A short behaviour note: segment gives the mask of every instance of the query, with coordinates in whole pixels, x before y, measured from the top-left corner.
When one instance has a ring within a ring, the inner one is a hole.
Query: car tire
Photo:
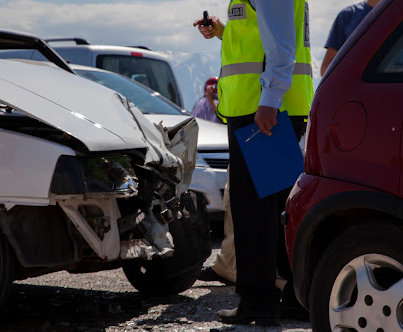
[[[14,259],[11,248],[7,240],[4,235],[0,231],[0,309],[3,307],[7,299],[11,289],[12,283],[14,279]]]
[[[140,293],[151,296],[164,296],[175,295],[184,291],[193,285],[200,273],[202,267],[202,263],[200,263],[195,266],[191,267],[187,270],[173,276],[167,276],[158,261],[144,261],[142,262],[133,262],[124,264],[123,270],[128,280]]]
[[[352,228],[334,240],[322,256],[313,277],[310,295],[310,312],[313,331],[319,332],[340,331],[403,331],[403,233],[402,229],[386,224],[382,226],[374,225],[359,226]]]
[[[174,253],[172,257],[164,258],[157,258],[150,260],[142,260],[124,261],[122,265],[124,273],[129,281],[139,292],[153,296],[165,296],[177,294],[184,291],[192,286],[197,279],[201,271],[205,259],[211,255],[211,247],[210,228],[207,214],[205,198],[201,193],[190,191],[181,197],[181,206],[188,212],[180,220],[172,221],[169,225],[169,229],[174,241]]]

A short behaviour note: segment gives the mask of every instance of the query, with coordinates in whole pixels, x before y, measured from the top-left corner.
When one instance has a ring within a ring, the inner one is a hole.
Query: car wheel
[[[386,224],[382,226],[365,226],[355,227],[337,238],[328,248],[323,255],[314,274],[310,295],[311,318],[313,330],[318,332],[339,331],[374,331],[378,332],[395,331],[403,331],[403,230]]]
[[[14,259],[12,253],[11,248],[7,240],[1,232],[0,235],[0,308],[2,308],[8,297],[11,287],[14,276]]]
[[[126,262],[123,266],[123,270],[130,283],[141,293],[152,296],[163,296],[174,295],[184,291],[193,285],[200,273],[202,266],[202,262],[176,275],[167,276],[164,270],[160,265],[158,261],[145,261],[143,262]]]
[[[181,204],[186,211],[182,219],[173,221],[169,224],[169,229],[175,244],[173,257],[154,259],[150,261],[144,260],[124,261],[122,266],[125,274],[129,281],[139,292],[154,296],[169,295],[177,294],[184,291],[193,285],[200,273],[204,260],[211,255],[211,243],[208,219],[207,215],[205,198],[202,194],[190,191],[181,197]]]

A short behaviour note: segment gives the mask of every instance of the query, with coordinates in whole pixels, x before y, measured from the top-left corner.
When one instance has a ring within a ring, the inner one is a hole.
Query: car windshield
[[[78,69],[74,68],[75,72],[80,76],[91,80],[114,90],[120,93],[136,105],[137,108],[143,113],[170,114],[175,115],[184,114],[179,108],[163,99],[158,93],[148,89],[137,83],[120,75],[110,72],[101,71],[86,69]]]
[[[97,58],[97,67],[123,75],[141,83],[160,93],[167,98],[176,104],[180,106],[180,98],[179,89],[175,81],[173,72],[170,67],[166,62],[154,59],[138,56],[110,55],[99,55]]]

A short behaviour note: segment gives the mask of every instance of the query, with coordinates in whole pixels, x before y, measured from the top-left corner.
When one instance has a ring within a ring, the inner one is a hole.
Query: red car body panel
[[[296,182],[289,196],[286,207],[286,242],[288,255],[293,269],[295,290],[298,300],[309,309],[308,297],[311,278],[321,252],[332,238],[331,232],[345,226],[335,226],[335,218],[331,218],[332,214],[347,215],[355,209],[390,214],[399,218],[403,217],[400,199],[403,197],[402,167],[403,83],[368,82],[363,78],[369,65],[378,51],[396,28],[402,25],[403,17],[403,0],[383,0],[372,10],[338,53],[316,91],[312,105],[308,122],[304,172]],[[316,234],[320,228],[322,240]],[[328,225],[320,226],[325,219]]]
[[[293,247],[295,236],[302,220],[315,205],[329,197],[340,193],[353,192],[360,192],[364,191],[373,192],[378,192],[374,189],[353,184],[325,178],[310,175],[303,173],[297,180],[290,194],[290,198],[287,203],[287,211],[294,211],[289,216],[287,226],[285,230],[285,234],[287,243],[287,250],[290,261],[293,261]]]
[[[327,77],[323,81],[316,93],[312,106],[310,116],[313,138],[309,133],[305,164],[305,172],[322,176],[370,186],[401,196],[401,192],[399,184],[401,135],[403,115],[401,99],[403,88],[403,84],[367,83],[362,80],[363,72],[377,50],[401,21],[400,15],[394,15],[396,9],[402,11],[402,1],[396,1],[397,8],[387,8],[389,15],[382,15],[382,20],[375,20],[368,28],[364,35],[355,44]]]

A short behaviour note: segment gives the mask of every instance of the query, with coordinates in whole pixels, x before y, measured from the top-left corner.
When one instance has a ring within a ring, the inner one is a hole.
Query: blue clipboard
[[[278,114],[277,119],[277,124],[273,127],[271,137],[261,132],[256,133],[259,128],[254,124],[249,125],[235,131],[236,137],[253,181],[259,198],[263,198],[287,188],[293,186],[297,178],[303,171],[303,156],[288,114],[285,111]],[[253,134],[254,136],[248,140]]]

